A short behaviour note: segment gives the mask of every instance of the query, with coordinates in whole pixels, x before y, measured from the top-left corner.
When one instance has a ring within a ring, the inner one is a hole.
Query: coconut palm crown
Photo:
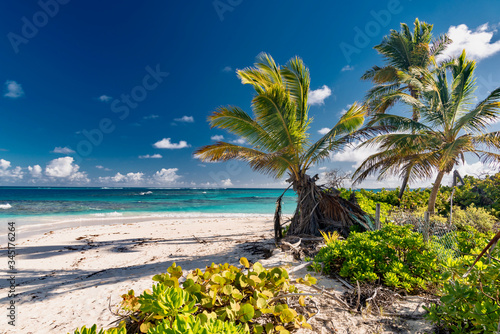
[[[211,126],[226,130],[244,139],[247,145],[239,145],[221,141],[199,148],[194,154],[203,161],[224,161],[235,159],[247,162],[252,169],[277,178],[283,177],[287,172],[291,182],[300,199],[316,180],[305,174],[309,168],[327,158],[332,150],[340,150],[353,139],[350,135],[361,126],[364,120],[365,111],[364,107],[355,103],[325,135],[313,144],[310,140],[308,130],[312,120],[309,116],[308,94],[310,87],[310,75],[302,60],[298,57],[291,58],[285,66],[278,66],[270,55],[263,53],[258,56],[254,67],[238,70],[237,74],[243,83],[252,85],[256,93],[252,100],[253,117],[236,106],[219,107],[209,118]],[[312,228],[305,214],[307,210],[302,208],[297,223],[290,228],[290,233],[318,233],[318,221]]]
[[[362,76],[362,80],[371,80],[375,86],[369,90],[365,97],[370,113],[384,113],[399,101],[407,102],[420,97],[421,70],[436,66],[435,58],[442,53],[451,41],[445,34],[432,41],[433,25],[425,22],[420,22],[417,17],[414,22],[413,34],[406,23],[401,23],[401,31],[391,30],[389,35],[385,36],[380,44],[374,47],[385,61],[386,65],[382,67],[376,66],[369,70]],[[403,182],[398,196],[401,200],[410,178],[411,170],[410,167],[407,174],[401,176]],[[419,108],[414,104],[412,111],[412,119],[418,121],[420,117]]]
[[[472,153],[485,163],[500,163],[500,131],[487,132],[488,125],[500,120],[500,88],[495,89],[484,100],[473,106],[476,84],[474,79],[475,61],[467,59],[464,51],[458,58],[449,60],[433,73],[422,71],[422,102],[415,100],[409,101],[412,106],[418,106],[423,120],[418,121],[402,116],[387,114],[381,114],[374,116],[367,126],[383,125],[397,129],[397,132],[383,133],[366,141],[361,145],[378,145],[378,152],[368,157],[356,171],[353,177],[358,183],[370,175],[379,173],[379,180],[391,175],[405,175],[411,167],[413,180],[429,178],[437,173],[428,204],[428,211],[434,213],[435,203],[440,184],[445,174],[450,173],[457,164],[465,161],[465,153]]]

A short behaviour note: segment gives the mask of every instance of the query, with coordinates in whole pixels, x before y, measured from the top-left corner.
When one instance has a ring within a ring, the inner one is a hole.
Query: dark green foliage
[[[115,328],[106,330],[102,329],[98,330],[96,325],[94,325],[90,328],[86,328],[86,326],[84,326],[80,329],[75,330],[74,334],[127,334],[127,332],[125,328],[121,328],[119,329]]]
[[[448,258],[445,264],[447,271],[442,275],[443,287],[439,290],[440,302],[429,307],[427,318],[442,328],[450,330],[454,333],[496,333],[500,315],[500,263],[496,260],[489,260],[486,256],[476,264],[470,275],[465,278],[462,277],[474,260],[476,256],[466,255],[455,259]],[[488,239],[482,235],[467,241],[464,237],[458,245],[462,253],[478,254],[486,244]],[[492,257],[498,258],[500,253],[498,248],[493,252]]]
[[[354,281],[381,281],[386,285],[398,288],[403,288],[409,292],[414,292],[419,289],[427,289],[431,283],[436,281],[438,267],[435,254],[423,241],[421,235],[412,231],[410,226],[397,226],[388,223],[381,230],[362,233],[352,232],[346,240],[334,240],[321,249],[314,261],[323,264],[323,272],[327,274],[339,272],[341,276],[349,278]]]
[[[214,318],[210,318],[204,321],[203,321],[201,316],[193,317],[195,316],[177,316],[175,320],[171,324],[166,321],[162,322],[157,326],[149,330],[147,334],[217,334],[221,333],[228,334],[245,334],[249,331],[240,324],[236,325],[235,323],[224,321]]]
[[[467,207],[473,204],[477,207],[481,207],[486,209],[493,215],[498,218],[500,218],[500,173],[481,179],[475,178],[471,176],[465,176],[464,179],[465,185],[457,188],[454,199],[454,204],[461,206],[463,208]]]

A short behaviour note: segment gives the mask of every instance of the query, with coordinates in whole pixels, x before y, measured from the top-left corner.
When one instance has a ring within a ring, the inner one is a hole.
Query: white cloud
[[[94,166],[98,169],[101,169],[107,171],[112,171],[110,170],[112,169],[108,168],[103,167],[105,166],[99,165]]]
[[[330,96],[332,92],[330,88],[328,86],[324,85],[321,88],[314,90],[309,91],[308,100],[308,104],[311,105],[320,105],[324,104],[324,100]]]
[[[237,139],[230,142],[232,143],[240,145],[243,145],[247,143],[245,139],[241,137]]]
[[[178,168],[171,168],[167,169],[163,168],[161,170],[156,172],[153,176],[153,181],[154,181],[159,184],[169,184],[174,182],[180,178],[182,176],[178,175],[177,176]]]
[[[156,119],[160,117],[161,116],[154,114],[152,114],[150,115],[142,117],[145,119]]]
[[[151,155],[147,154],[148,155],[141,155],[140,154],[139,159],[158,159],[163,158],[161,154],[155,154]]]
[[[165,138],[153,144],[154,147],[162,149],[180,149],[192,146],[187,143],[187,142],[182,140],[178,143],[171,143],[171,138]]]
[[[180,118],[175,118],[174,121],[181,122],[189,123],[193,123],[194,121],[194,120],[193,116],[183,116]]]
[[[3,159],[0,159],[0,169],[6,170],[7,169],[11,166],[11,162]]]
[[[340,114],[342,115],[346,114],[347,111],[351,108],[352,104],[347,104],[346,107],[341,110]]]
[[[344,66],[341,70],[342,72],[346,71],[350,71],[354,70],[354,67],[349,65]]]
[[[320,170],[325,170],[328,168],[325,166],[318,168]]]
[[[112,100],[112,97],[110,96],[105,95],[101,95],[98,99],[102,102],[108,102]]]
[[[491,29],[486,23],[473,30],[469,29],[467,25],[463,24],[456,26],[451,26],[447,33],[451,40],[453,41],[438,58],[439,61],[452,57],[460,55],[465,48],[468,57],[476,60],[480,60],[491,56],[500,51],[500,39],[492,43],[491,41],[494,34],[498,31],[495,29]]]
[[[21,97],[25,94],[23,89],[21,85],[15,81],[9,80],[8,79],[5,83],[6,94],[5,92],[4,96],[7,97],[15,99]]]
[[[328,133],[331,129],[329,128],[325,128],[327,127],[323,128],[319,130],[318,131],[319,134],[324,135]]]
[[[104,183],[119,183],[136,184],[141,181],[143,180],[143,178],[144,174],[140,172],[135,172],[137,173],[130,172],[124,175],[118,172],[115,176],[99,177],[99,182]]]
[[[53,151],[51,151],[51,153],[68,154],[76,153],[75,152],[75,151],[67,147],[55,147]]]
[[[69,181],[86,182],[91,181],[87,178],[87,174],[84,172],[79,172],[80,166],[73,163],[74,161],[73,157],[63,157],[50,161],[47,165],[45,169],[45,174],[52,178],[61,179],[65,179]]]
[[[369,145],[357,148],[360,143],[358,142],[352,145],[347,147],[346,149],[341,152],[330,153],[330,158],[332,161],[347,162],[355,162],[351,167],[355,168],[359,167],[363,161],[373,154],[378,153],[378,146]]]
[[[18,166],[13,169],[9,168],[11,167],[11,162],[3,159],[0,159],[0,179],[8,179],[6,180],[10,181],[13,179],[22,179],[24,174],[22,171],[21,167]]]
[[[213,135],[215,136],[211,136],[211,140],[218,141],[220,141],[224,139],[224,136],[222,135]]]
[[[28,166],[28,169],[30,173],[33,178],[41,178],[43,176],[42,173],[42,169],[40,165],[35,165],[32,167],[33,166]]]
[[[227,178],[229,179],[226,179],[221,181],[221,185],[226,187],[233,186],[232,181],[231,183],[231,179]]]
[[[224,72],[232,72],[233,70],[231,66],[226,66],[221,70]]]

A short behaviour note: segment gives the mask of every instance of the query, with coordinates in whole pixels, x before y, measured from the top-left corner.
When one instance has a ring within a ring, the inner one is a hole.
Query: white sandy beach
[[[174,262],[186,269],[201,268],[212,263],[237,263],[241,256],[253,257],[243,249],[246,242],[272,240],[273,234],[272,216],[255,216],[238,217],[182,217],[135,219],[108,218],[102,226],[103,220],[88,220],[81,226],[51,230],[49,224],[43,232],[33,233],[27,238],[16,240],[17,253],[16,262],[18,272],[16,279],[18,298],[16,305],[18,311],[15,328],[8,325],[6,317],[2,317],[0,333],[14,333],[33,334],[73,332],[76,327],[95,324],[106,327],[116,319],[108,309],[108,304],[115,305],[120,301],[120,295],[133,288],[138,294],[152,285],[151,276],[165,271]],[[8,291],[8,281],[4,271],[0,284],[1,291]],[[2,306],[7,304],[6,292],[0,298]]]
[[[37,229],[21,228],[21,234],[30,236],[16,241],[17,252],[16,263],[18,270],[16,277],[17,308],[16,327],[7,325],[7,317],[3,317],[0,324],[0,334],[14,333],[31,334],[58,333],[72,333],[78,327],[96,324],[107,329],[116,318],[109,309],[109,305],[116,306],[121,299],[121,295],[133,288],[138,295],[153,285],[152,276],[164,272],[174,261],[185,270],[204,267],[213,263],[229,263],[237,265],[243,255],[253,262],[260,261],[265,267],[284,266],[289,268],[298,264],[291,255],[275,249],[271,258],[262,261],[262,254],[251,254],[256,244],[274,247],[272,215],[214,216],[193,217],[188,215],[173,217],[115,217],[93,219],[89,216],[78,221],[77,226],[64,228],[62,224],[46,225],[46,231],[35,233]],[[339,309],[334,299],[314,297],[321,310],[313,320],[314,331],[298,330],[299,334],[312,333],[424,333],[432,327],[422,320],[400,322],[396,331],[391,324],[393,320],[384,317],[358,316]],[[346,290],[339,281],[329,279],[318,274],[312,274],[319,279],[318,286],[341,295]],[[8,302],[7,293],[9,283],[4,270],[0,282],[0,290],[4,292],[0,298],[0,303],[5,311]],[[419,300],[405,304],[406,310],[414,312],[421,307]],[[303,268],[291,274],[295,277],[302,277],[308,272]]]

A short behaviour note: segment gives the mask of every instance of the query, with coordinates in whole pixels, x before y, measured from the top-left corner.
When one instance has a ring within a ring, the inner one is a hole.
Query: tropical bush
[[[346,277],[354,281],[366,281],[370,282],[381,281],[386,285],[398,288],[403,288],[409,292],[426,289],[439,277],[436,255],[424,242],[420,234],[412,231],[411,226],[399,226],[387,224],[380,230],[361,233],[352,232],[346,240],[335,239],[328,243],[322,248],[314,259],[313,268],[319,268],[318,264],[322,264],[324,274],[339,272],[341,276]]]
[[[500,316],[500,263],[496,260],[489,260],[485,257],[477,263],[469,275],[464,279],[463,275],[468,269],[474,260],[476,256],[466,255],[455,259],[449,257],[446,262],[447,271],[442,275],[443,286],[439,291],[440,303],[432,305],[427,309],[428,313],[427,318],[440,327],[450,330],[454,333],[496,333]],[[477,254],[485,246],[487,239],[483,238],[482,242],[469,243],[462,251]],[[496,249],[491,256],[498,258],[500,250]]]
[[[74,331],[74,334],[127,334],[127,332],[125,328],[115,328],[106,330],[102,329],[98,330],[96,325],[94,325],[90,328],[86,328],[88,327],[84,326],[81,328]]]
[[[226,322],[213,318],[208,318],[204,319],[201,315],[196,316],[190,315],[184,316],[178,315],[171,323],[165,320],[154,327],[148,330],[147,334],[246,334],[250,332],[240,324],[236,325],[235,323],[224,321]],[[88,329],[85,326],[80,329],[75,331],[74,334],[127,334],[127,331],[125,327],[118,329],[100,330],[98,333],[96,325]]]
[[[380,216],[380,220],[383,224],[390,213],[394,208],[393,204],[378,199],[377,193],[369,191],[363,189],[356,191],[349,189],[349,190],[342,188],[340,189],[341,193],[340,196],[343,198],[348,200],[353,193],[354,193],[358,204],[362,210],[371,215],[375,217],[376,207],[377,203],[381,204]],[[386,190],[382,190],[386,193],[393,193]],[[397,193],[396,198],[397,200]]]
[[[500,219],[500,173],[481,179],[470,176],[465,176],[464,178],[465,186],[457,187],[454,199],[455,204],[463,208],[467,207],[473,204],[477,207],[485,208],[491,214]]]
[[[183,274],[182,268],[174,263],[166,272],[152,277],[155,282],[151,290],[146,290],[138,297],[132,289],[122,296],[120,307],[123,320],[117,328],[98,332],[95,326],[90,329],[83,328],[74,334],[116,334],[137,333],[164,334],[191,333],[195,334],[226,333],[274,333],[285,334],[295,328],[311,328],[303,314],[299,314],[285,302],[287,297],[296,298],[299,305],[305,306],[305,296],[295,296],[299,291],[291,281],[286,270],[282,268],[267,269],[257,262],[251,266],[246,258],[241,258],[240,262],[245,268],[244,270],[228,264],[213,264],[204,270],[196,269],[187,274],[185,281],[181,284],[179,280]],[[307,276],[296,281],[301,284],[310,285],[316,282],[315,277]]]
[[[452,223],[460,229],[467,229],[469,226],[478,231],[483,233],[487,233],[492,232],[494,224],[497,220],[495,216],[491,215],[485,208],[477,207],[473,204],[463,209],[453,207]]]

